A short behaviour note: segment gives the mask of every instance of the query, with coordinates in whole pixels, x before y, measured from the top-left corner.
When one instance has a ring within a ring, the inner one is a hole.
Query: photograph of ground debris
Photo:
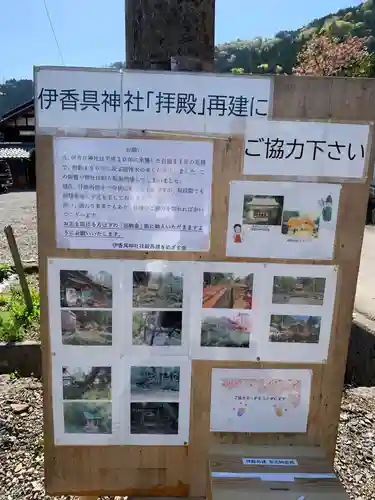
[[[112,312],[93,310],[89,311],[85,310],[64,310],[61,310],[62,342],[65,345],[112,345]]]
[[[181,309],[183,304],[183,278],[182,273],[162,272],[145,272],[135,271],[133,274],[133,307],[138,308],[165,309]]]

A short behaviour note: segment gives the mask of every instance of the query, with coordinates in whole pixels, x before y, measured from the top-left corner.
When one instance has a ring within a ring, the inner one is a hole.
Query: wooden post
[[[214,63],[214,38],[215,0],[166,0],[161,2],[156,0],[126,0],[126,64],[129,69],[185,71],[213,71]],[[93,500],[98,497],[80,497],[81,500]]]
[[[203,71],[213,71],[214,59],[214,34],[215,0],[126,0],[126,63],[128,69],[143,69]]]
[[[33,304],[29,288],[27,282],[24,270],[12,228],[10,225],[9,225],[4,228],[4,230],[13,259],[16,271],[18,275],[26,306],[29,313],[33,312]]]

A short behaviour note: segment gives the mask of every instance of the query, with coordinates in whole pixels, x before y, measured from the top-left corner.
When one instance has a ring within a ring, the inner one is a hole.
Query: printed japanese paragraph
[[[64,432],[67,434],[112,434],[112,411],[111,394],[112,376],[111,367],[80,367],[62,366],[62,373],[63,398]]]
[[[68,137],[55,137],[54,144],[56,230],[57,245],[60,248],[145,250],[150,251],[208,251],[210,246],[212,171],[213,155],[213,143],[200,141],[182,141],[74,138]]]
[[[169,75],[158,73],[107,71],[103,67],[99,70],[92,70],[61,68],[37,68],[35,73],[36,89],[36,128],[76,128],[103,130],[117,130],[122,129],[182,132],[202,134],[224,134],[243,133],[245,123],[252,120],[266,120],[269,112],[272,81],[268,77],[252,79],[245,77],[202,73],[198,74],[180,74],[174,71]],[[228,84],[232,90],[228,96]]]
[[[341,179],[362,179],[366,174],[366,154],[370,128],[369,125],[362,124],[282,121],[271,120],[250,123],[245,135],[244,175],[281,176],[296,176],[300,179],[322,177]]]
[[[251,432],[255,433],[306,432],[309,407],[311,380],[311,370],[292,370],[240,369],[217,369],[212,369],[211,392],[211,432]]]
[[[227,239],[227,255],[239,257],[298,258],[310,258],[331,259],[334,245],[339,198],[340,186],[332,184],[279,183],[263,182],[235,181],[231,183]]]

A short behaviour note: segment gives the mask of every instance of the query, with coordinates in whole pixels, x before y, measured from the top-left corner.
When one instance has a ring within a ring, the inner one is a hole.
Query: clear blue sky
[[[124,60],[125,49],[124,36],[124,0],[46,0],[49,11],[65,63],[71,66],[102,66],[115,61]],[[316,18],[343,8],[363,2],[355,0],[216,0],[216,11],[215,42],[220,43],[237,39],[249,39],[256,36],[269,37],[281,30],[296,29]],[[9,78],[32,78],[32,65],[58,65],[62,63],[46,13],[43,0],[1,0],[0,55],[0,83]]]

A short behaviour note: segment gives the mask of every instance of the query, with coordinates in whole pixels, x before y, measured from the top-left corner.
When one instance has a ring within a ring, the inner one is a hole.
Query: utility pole
[[[126,64],[128,69],[143,69],[189,71],[213,71],[214,63],[214,40],[215,0],[125,0],[126,8]]]
[[[126,65],[127,69],[178,71],[205,71],[212,72],[214,68],[214,40],[215,0],[125,0],[126,52]],[[79,500],[94,500],[98,497],[90,496],[81,496]]]

